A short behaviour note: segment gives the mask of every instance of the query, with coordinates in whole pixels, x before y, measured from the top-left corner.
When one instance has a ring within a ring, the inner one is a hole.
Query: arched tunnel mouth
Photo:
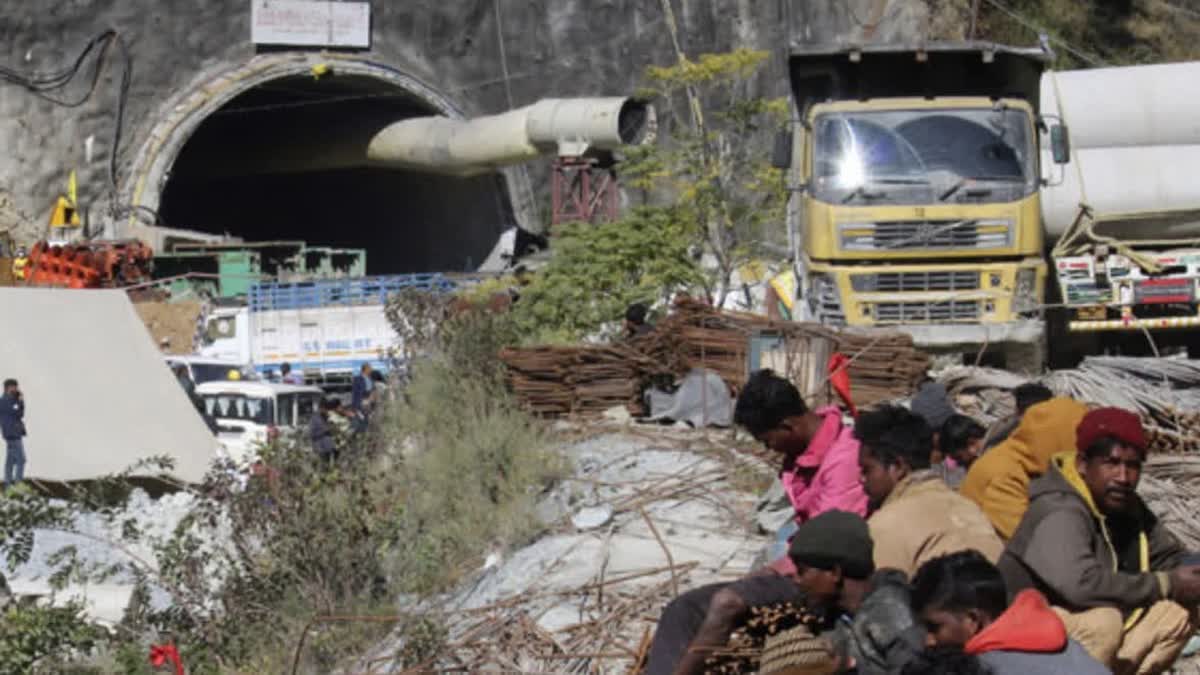
[[[366,250],[367,274],[472,271],[485,260],[502,232],[517,225],[505,177],[497,172],[466,178],[367,165],[366,146],[372,136],[388,124],[408,118],[440,114],[431,104],[389,80],[362,75],[339,75],[335,73],[318,76],[289,75],[244,90],[202,121],[181,148],[165,183],[158,209],[161,223],[171,228],[239,238],[247,242],[304,241],[308,246]]]

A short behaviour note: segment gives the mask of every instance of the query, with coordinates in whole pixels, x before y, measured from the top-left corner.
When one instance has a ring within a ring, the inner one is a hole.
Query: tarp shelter
[[[151,456],[170,456],[175,462],[174,477],[185,482],[199,482],[216,454],[217,442],[179,384],[123,291],[22,288],[0,288],[0,312],[6,333],[0,341],[0,379],[17,378],[26,401],[26,478],[54,481],[87,480],[122,471]]]

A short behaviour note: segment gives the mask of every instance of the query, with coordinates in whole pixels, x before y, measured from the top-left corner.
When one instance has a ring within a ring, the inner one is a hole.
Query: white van
[[[204,402],[205,412],[215,419],[218,431],[217,438],[229,456],[237,465],[242,466],[254,460],[257,448],[276,434],[285,435],[305,432],[312,415],[317,412],[323,393],[318,387],[264,382],[230,381],[213,381],[197,385],[196,392]]]

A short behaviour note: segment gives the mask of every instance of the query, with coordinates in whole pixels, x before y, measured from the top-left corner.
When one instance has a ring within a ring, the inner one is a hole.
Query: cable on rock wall
[[[90,39],[72,63],[62,69],[46,73],[26,73],[0,64],[0,81],[22,87],[37,97],[53,104],[69,108],[80,107],[91,99],[96,90],[110,51],[115,45],[120,54],[122,71],[119,79],[117,100],[114,115],[114,126],[108,167],[110,188],[115,199],[119,178],[117,168],[133,65],[133,60],[123,36],[117,30],[110,28]],[[76,79],[93,53],[97,54],[91,65],[89,82],[86,91],[75,99],[64,96],[61,92]]]

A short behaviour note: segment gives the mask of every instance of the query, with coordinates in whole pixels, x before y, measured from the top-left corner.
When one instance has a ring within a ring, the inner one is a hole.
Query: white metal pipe
[[[374,136],[368,145],[367,156],[371,164],[454,175],[467,176],[493,171],[502,167],[528,161],[544,154],[581,155],[589,149],[610,150],[626,145],[646,142],[654,132],[655,122],[653,106],[630,98],[544,99],[526,107],[496,115],[467,120],[455,120],[443,117],[426,117],[406,119],[390,125]]]

